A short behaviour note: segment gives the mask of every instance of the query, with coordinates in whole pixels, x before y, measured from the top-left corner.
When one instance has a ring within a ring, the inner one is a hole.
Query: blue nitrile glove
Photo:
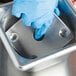
[[[58,16],[60,13],[57,7],[58,3],[58,0],[14,0],[12,12],[12,14],[16,16],[17,17],[21,17],[22,20],[25,26],[32,26],[35,30],[35,39],[39,39],[43,36],[41,35],[44,35],[46,31],[51,24],[54,16],[54,11]]]

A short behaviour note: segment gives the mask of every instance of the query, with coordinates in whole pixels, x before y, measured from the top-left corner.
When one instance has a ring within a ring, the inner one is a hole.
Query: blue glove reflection
[[[25,26],[32,26],[35,30],[35,39],[38,39],[42,37],[42,35],[44,35],[48,28],[51,24],[54,16],[54,12],[58,15],[60,15],[60,13],[57,7],[58,3],[58,0],[14,0],[12,12],[12,14],[16,16],[17,17],[21,17],[22,20]]]

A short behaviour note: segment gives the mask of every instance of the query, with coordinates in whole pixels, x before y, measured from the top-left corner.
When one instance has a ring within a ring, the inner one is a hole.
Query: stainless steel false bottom
[[[32,28],[24,26],[21,22],[21,21],[18,22],[6,32],[7,35],[14,48],[16,48],[16,51],[23,56],[22,54],[26,53],[25,54],[25,56],[24,57],[28,59],[32,57],[28,57],[31,56],[37,56],[35,57],[40,58],[54,53],[58,52],[57,49],[59,49],[63,47],[67,44],[73,39],[73,35],[69,28],[55,15],[54,18],[53,23],[48,29],[44,37],[41,41],[37,41],[35,40],[33,34],[34,36],[34,30]],[[19,49],[22,48],[24,49]]]

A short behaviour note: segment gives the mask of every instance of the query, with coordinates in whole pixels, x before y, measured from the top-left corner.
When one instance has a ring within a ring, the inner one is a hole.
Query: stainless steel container
[[[44,37],[41,41],[36,41],[33,36],[34,30],[32,28],[24,27],[20,19],[15,25],[15,22],[14,22],[10,24],[10,28],[9,28],[5,31],[6,28],[3,27],[5,26],[4,23],[9,19],[7,19],[4,21],[3,22],[3,17],[1,18],[0,23],[0,38],[1,36],[0,46],[1,50],[0,48],[0,76],[51,76],[70,76],[68,60],[68,57],[70,53],[76,50],[76,46],[75,44],[71,44],[69,43],[74,37],[71,31],[63,22],[60,18],[55,15],[54,16],[54,21],[52,25],[50,27],[46,33]],[[9,4],[1,5],[1,8],[7,7],[12,5],[10,4],[12,3],[7,3]],[[7,15],[6,17],[7,18],[10,15]],[[12,20],[10,21],[11,22],[12,22]],[[6,14],[5,12],[4,14]],[[12,19],[14,20],[16,19]],[[33,57],[34,55],[34,59]]]

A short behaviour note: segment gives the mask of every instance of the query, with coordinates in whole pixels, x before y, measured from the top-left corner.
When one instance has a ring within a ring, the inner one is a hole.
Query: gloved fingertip
[[[44,23],[41,28],[35,30],[35,39],[37,40],[42,39],[44,34],[45,34],[46,30],[46,25]]]
[[[38,34],[37,35],[35,31],[33,35],[33,36],[36,41],[40,41],[43,40],[43,39],[45,35],[44,34],[40,36]]]
[[[57,8],[53,11],[57,14],[56,15],[60,16],[60,12],[58,8]]]
[[[34,21],[33,23],[32,21],[31,25],[34,29],[38,28],[35,26],[37,26]]]
[[[40,29],[36,29],[34,33],[34,36],[35,40],[39,40],[40,39],[42,35],[41,34]]]

